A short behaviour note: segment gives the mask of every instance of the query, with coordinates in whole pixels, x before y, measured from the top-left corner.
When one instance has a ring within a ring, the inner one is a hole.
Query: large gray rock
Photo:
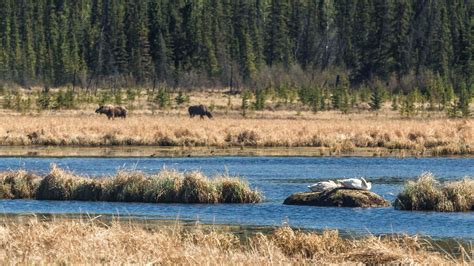
[[[296,193],[285,199],[284,204],[289,205],[303,205],[318,206],[341,207],[360,207],[364,208],[371,207],[385,207],[390,206],[390,202],[386,200],[382,197],[370,191],[352,189],[342,188],[338,188],[333,190],[321,192],[308,192]]]

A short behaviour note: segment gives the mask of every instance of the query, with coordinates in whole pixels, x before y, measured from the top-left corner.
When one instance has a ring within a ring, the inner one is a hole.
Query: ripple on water
[[[208,222],[226,223],[248,225],[280,225],[286,218],[292,226],[312,229],[335,228],[353,233],[418,233],[435,237],[455,237],[469,239],[474,239],[474,213],[446,213],[398,211],[391,208],[357,209],[281,205],[284,198],[293,193],[307,190],[306,186],[318,180],[365,176],[373,182],[373,191],[392,201],[406,180],[413,179],[423,172],[430,171],[443,181],[456,180],[466,176],[474,176],[474,158],[404,158],[372,158],[350,157],[339,158],[283,157],[204,157],[202,158],[0,158],[0,171],[20,168],[43,173],[48,172],[50,163],[55,163],[78,174],[93,176],[100,176],[113,174],[119,169],[155,172],[165,167],[184,171],[199,170],[209,175],[225,172],[245,177],[253,187],[258,187],[264,194],[266,199],[264,204],[207,205],[161,204],[93,202],[65,202],[22,200],[0,200],[0,207],[4,213],[60,213],[115,214],[148,217],[159,219],[197,219]]]

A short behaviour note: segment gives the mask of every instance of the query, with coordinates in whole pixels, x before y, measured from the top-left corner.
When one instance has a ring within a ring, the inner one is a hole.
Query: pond
[[[259,226],[277,226],[287,222],[293,227],[309,229],[338,229],[349,234],[384,234],[397,233],[420,234],[436,238],[451,238],[474,239],[474,213],[447,213],[398,211],[391,208],[341,208],[282,205],[283,200],[292,193],[308,190],[306,186],[319,180],[355,177],[364,177],[373,182],[372,191],[392,201],[402,188],[405,181],[415,178],[425,171],[431,172],[442,181],[459,180],[466,176],[474,177],[474,158],[402,158],[335,157],[215,157],[180,158],[30,158],[7,157],[0,159],[0,171],[22,169],[30,170],[40,173],[48,172],[51,163],[58,164],[61,168],[68,169],[78,174],[94,177],[114,174],[119,169],[144,171],[150,173],[156,172],[164,168],[186,171],[198,170],[210,175],[227,172],[231,175],[239,175],[248,180],[251,186],[260,189],[266,197],[263,204],[223,204],[219,205],[187,204],[112,203],[108,202],[70,202],[23,200],[0,200],[0,210],[6,214],[40,213],[55,214],[109,214],[134,217],[140,219],[175,219],[198,220],[204,223],[233,224]]]

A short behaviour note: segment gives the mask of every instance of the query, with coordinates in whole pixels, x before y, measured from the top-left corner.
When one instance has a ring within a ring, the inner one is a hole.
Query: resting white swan
[[[362,176],[359,180],[359,178],[353,178],[347,179],[337,180],[343,187],[348,188],[364,190],[370,190],[371,188],[371,183],[366,181]]]
[[[331,180],[327,181],[325,181],[319,182],[309,186],[308,187],[311,191],[316,192],[322,192],[326,190],[331,190],[340,187],[342,187],[342,185],[338,184]]]

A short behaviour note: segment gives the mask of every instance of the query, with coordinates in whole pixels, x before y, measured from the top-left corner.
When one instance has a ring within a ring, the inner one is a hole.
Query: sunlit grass
[[[337,231],[325,231],[321,233],[299,231],[286,227],[278,228],[272,233],[249,236],[244,239],[235,234],[213,228],[200,227],[184,228],[178,224],[174,226],[145,227],[137,224],[116,222],[108,223],[91,220],[82,220],[41,222],[35,218],[23,223],[11,222],[0,224],[0,263],[7,264],[112,264],[219,265],[228,264],[251,265],[344,263],[357,264],[451,264],[472,262],[472,250],[463,250],[461,257],[456,257],[432,251],[432,246],[414,236],[399,236],[383,237],[369,236],[353,239],[342,238]]]
[[[4,172],[0,173],[0,198],[7,199],[32,198],[36,197],[36,190],[38,186],[40,181],[40,177],[36,175],[23,170],[18,171],[12,171]]]
[[[409,181],[405,186],[403,191],[398,195],[394,205],[397,209],[406,210],[426,210],[446,212],[460,212],[474,210],[474,180],[471,178],[466,178],[460,181],[449,182],[444,184],[438,182],[431,173],[424,173],[415,181]]]
[[[164,170],[156,174],[149,175],[136,171],[127,172],[121,171],[109,178],[94,178],[81,177],[52,165],[50,172],[43,177],[39,177],[24,171],[0,173],[0,198],[33,198],[41,200],[73,200],[96,201],[136,202],[167,203],[257,203],[263,200],[260,192],[249,187],[248,183],[241,178],[224,176],[209,178],[198,172],[183,173],[175,171]]]
[[[110,121],[103,117],[90,113],[81,113],[70,115],[64,113],[54,114],[43,114],[36,116],[21,116],[10,114],[0,116],[0,145],[15,145],[24,146],[33,145],[86,146],[137,145],[191,147],[208,146],[221,148],[228,147],[318,147],[327,148],[336,154],[340,152],[351,152],[361,148],[385,148],[391,150],[404,150],[415,151],[421,155],[426,153],[436,155],[474,154],[474,120],[452,120],[439,118],[427,119],[402,119],[382,116],[378,117],[361,114],[341,115],[336,113],[306,114],[302,117],[286,112],[268,113],[259,118],[247,119],[217,113],[214,120],[191,119],[183,113],[169,113],[163,112],[155,115],[132,114],[125,120]]]

